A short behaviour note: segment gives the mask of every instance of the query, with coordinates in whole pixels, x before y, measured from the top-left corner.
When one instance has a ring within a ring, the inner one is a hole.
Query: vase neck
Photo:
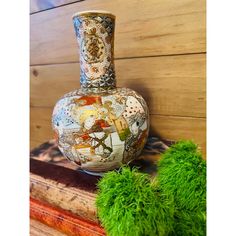
[[[82,88],[115,88],[116,84],[114,64],[114,58],[113,54],[114,42],[115,16],[109,13],[101,12],[84,12],[76,13],[73,17],[74,26],[76,34],[77,40],[80,50],[80,82]]]

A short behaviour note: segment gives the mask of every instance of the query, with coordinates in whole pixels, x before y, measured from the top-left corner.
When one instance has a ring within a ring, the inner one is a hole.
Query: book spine
[[[53,206],[72,212],[74,214],[95,222],[97,223],[99,222],[97,216],[96,208],[95,204],[96,194],[76,188],[68,186],[54,180],[48,179],[42,177],[31,173],[30,176],[30,196],[38,200],[48,203]]]
[[[76,216],[69,212],[49,205],[32,198],[30,198],[30,216],[31,218],[39,221],[51,227],[68,235],[73,236],[77,236],[81,235],[86,236],[99,236],[106,235],[104,229],[96,223],[86,220],[80,217]]]

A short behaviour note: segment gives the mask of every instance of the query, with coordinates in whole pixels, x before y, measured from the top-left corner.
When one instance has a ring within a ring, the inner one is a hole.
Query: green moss
[[[160,159],[158,172],[159,190],[167,198],[169,202],[173,202],[175,210],[174,214],[175,222],[174,230],[176,235],[186,236],[189,235],[194,235],[198,236],[205,235],[206,227],[206,163],[201,154],[197,149],[197,145],[190,141],[180,141],[164,153]]]
[[[96,203],[98,210],[98,215],[109,236],[136,236],[145,235],[149,236],[156,235],[165,235],[166,232],[172,231],[172,220],[173,210],[171,205],[169,209],[168,202],[165,206],[161,201],[158,201],[158,194],[156,190],[156,183],[151,181],[147,174],[140,173],[135,169],[130,170],[128,167],[124,167],[118,172],[114,171],[106,173],[98,185],[99,191]]]
[[[158,174],[157,178],[150,179],[149,175],[141,173],[136,169],[131,169],[128,167],[123,167],[118,171],[112,171],[105,174],[98,184],[98,194],[96,202],[98,210],[98,215],[109,236],[127,236],[178,235],[184,236],[195,235],[205,235],[206,221],[206,164],[201,155],[197,150],[197,146],[192,141],[182,141],[174,145],[163,154],[159,163]]]

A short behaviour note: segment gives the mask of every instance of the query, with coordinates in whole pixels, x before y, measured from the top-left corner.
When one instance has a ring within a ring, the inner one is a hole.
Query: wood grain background
[[[72,22],[72,14],[78,11],[89,10],[108,10],[116,15],[115,48],[115,62],[118,86],[131,88],[143,95],[149,106],[151,118],[151,134],[159,134],[164,138],[177,140],[182,139],[191,139],[198,143],[205,154],[206,150],[206,42],[205,30],[206,26],[205,11],[205,0],[183,0],[179,1],[173,0],[86,0],[82,1],[64,0],[31,0],[31,13],[30,17],[31,27],[30,49],[31,57],[30,79],[31,115],[31,148],[53,137],[51,126],[51,115],[53,106],[63,94],[79,87],[79,78],[78,49]]]

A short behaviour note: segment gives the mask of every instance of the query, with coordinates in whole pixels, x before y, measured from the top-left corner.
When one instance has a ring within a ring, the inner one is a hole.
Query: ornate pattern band
[[[85,13],[83,14],[78,14],[73,17],[74,26],[78,43],[80,48],[80,64],[81,72],[80,79],[81,87],[86,88],[93,88],[106,87],[112,88],[116,87],[115,73],[114,68],[113,50],[114,42],[114,36],[115,18],[107,14],[99,14]]]

